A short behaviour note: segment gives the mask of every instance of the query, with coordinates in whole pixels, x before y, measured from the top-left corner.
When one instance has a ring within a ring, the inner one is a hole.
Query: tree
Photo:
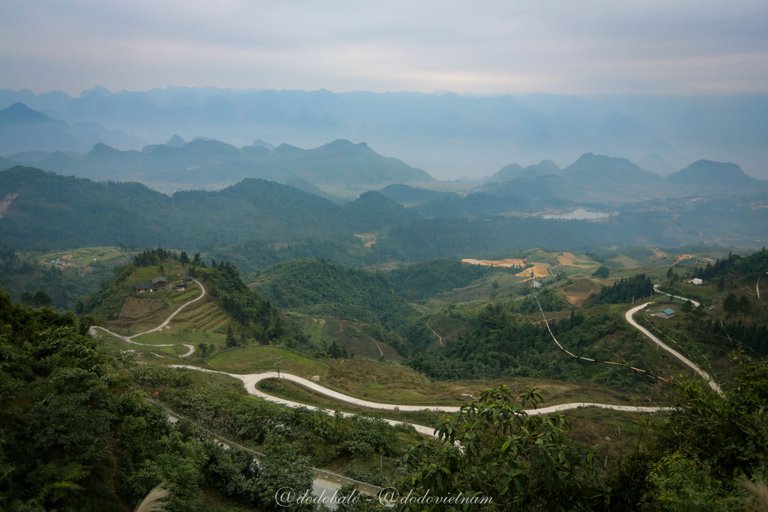
[[[610,270],[605,266],[600,266],[592,275],[593,277],[604,278],[608,278],[610,274]]]
[[[296,500],[307,493],[311,492],[314,473],[307,459],[297,454],[297,450],[280,434],[270,433],[265,440],[264,456],[259,460],[259,477],[255,484],[255,492],[261,504],[265,506],[267,510],[283,510],[287,504],[291,510],[314,510],[311,503],[304,505],[297,504]],[[291,495],[282,496],[283,502],[280,501],[281,497],[278,493],[281,489],[291,489]]]
[[[529,415],[514,401],[506,385],[484,392],[479,401],[463,407],[456,417],[445,420],[436,430],[443,444],[435,450],[423,444],[410,452],[409,459],[414,467],[411,481],[415,486],[415,493],[420,496],[428,490],[432,496],[452,496],[460,492],[469,499],[492,498],[492,502],[483,506],[482,510],[527,510],[539,508],[551,510],[572,510],[581,504],[594,503],[603,493],[599,469],[592,464],[591,454],[576,449],[567,436],[568,424],[562,415]],[[443,504],[420,504],[412,510],[446,510]],[[539,400],[535,390],[529,390],[523,397],[532,406]],[[476,510],[476,502],[457,506],[452,510]],[[563,502],[562,496],[569,496],[567,502]]]
[[[751,304],[747,296],[741,296],[739,300],[738,308],[740,313],[743,315],[748,315],[751,310]]]
[[[727,316],[732,316],[738,314],[740,310],[740,306],[739,301],[733,293],[729,293],[726,297],[723,302],[723,310]]]
[[[723,395],[716,394],[699,380],[687,380],[679,384],[677,409],[667,420],[660,424],[647,451],[643,456],[628,460],[619,473],[635,475],[627,480],[614,482],[616,499],[611,503],[621,508],[635,506],[639,501],[650,510],[686,511],[691,510],[744,510],[743,482],[745,477],[765,475],[768,468],[768,424],[764,405],[768,402],[768,361],[751,359],[738,350],[730,356],[734,366],[730,380],[722,383]]]
[[[235,336],[233,331],[232,324],[230,323],[227,328],[226,341],[226,346],[232,348],[230,347],[235,347],[239,345],[239,344]]]

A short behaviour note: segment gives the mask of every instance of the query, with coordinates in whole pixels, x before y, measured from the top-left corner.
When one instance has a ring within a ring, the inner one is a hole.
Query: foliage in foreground
[[[164,504],[167,512],[185,512],[199,510],[204,487],[217,488],[221,494],[246,504],[272,508],[269,499],[282,484],[282,474],[288,471],[296,477],[290,481],[300,491],[309,487],[311,471],[305,460],[292,456],[295,450],[275,441],[257,466],[252,456],[240,455],[194,433],[174,430],[160,411],[146,402],[145,396],[130,379],[131,362],[111,357],[97,341],[84,335],[88,327],[71,316],[60,315],[48,309],[33,310],[12,304],[8,296],[0,291],[0,509],[12,511],[128,511],[159,484],[165,482],[170,493]],[[230,457],[248,460],[247,467],[237,466]],[[219,477],[213,479],[212,468],[218,468]]]
[[[443,442],[438,449],[426,444],[411,450],[408,456],[412,469],[411,477],[400,484],[404,488],[413,487],[416,495],[482,497],[492,497],[492,504],[483,506],[483,510],[600,510],[693,511],[765,510],[768,501],[764,483],[768,473],[768,360],[751,360],[738,351],[733,356],[735,368],[731,379],[723,385],[724,395],[717,395],[699,381],[685,381],[679,387],[678,409],[648,435],[646,443],[624,459],[617,474],[607,474],[602,466],[594,464],[591,452],[574,445],[570,437],[568,424],[563,416],[528,416],[521,409],[537,402],[534,390],[521,396],[519,405],[504,386],[485,392],[478,402],[465,406],[457,416],[445,422],[438,431]],[[475,510],[473,504],[445,506],[420,502],[412,510]]]
[[[412,451],[409,456],[414,466],[413,476],[402,485],[414,487],[416,495],[456,496],[460,491],[465,498],[490,498],[492,502],[483,506],[482,510],[561,510],[588,509],[591,505],[605,500],[601,471],[593,462],[592,453],[575,447],[568,435],[568,424],[562,415],[527,415],[522,408],[526,406],[535,406],[540,397],[532,390],[517,401],[504,385],[483,393],[479,401],[463,407],[457,416],[448,420],[437,429],[443,444],[436,450],[425,444]],[[474,510],[477,504],[472,502],[445,509],[445,504],[418,504],[418,510]]]

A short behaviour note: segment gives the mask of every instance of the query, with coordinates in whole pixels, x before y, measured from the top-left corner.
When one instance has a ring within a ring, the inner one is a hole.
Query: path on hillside
[[[430,319],[428,319],[426,323],[427,326],[431,331],[437,338],[441,347],[444,346],[443,337],[434,330],[430,324]]]
[[[175,310],[160,324],[156,327],[130,336],[126,336],[118,334],[104,327],[98,326],[90,326],[89,333],[94,337],[98,329],[117,338],[127,343],[141,346],[164,347],[170,347],[178,344],[150,344],[134,341],[134,338],[165,329],[176,316],[185,308],[201,300],[206,296],[207,292],[203,284],[197,280],[192,280],[200,288],[201,294],[193,299],[183,304]],[[187,349],[186,353],[177,357],[186,358],[197,352],[193,344],[182,343]]]
[[[258,389],[258,383],[266,379],[281,379],[293,382],[318,393],[343,402],[357,406],[380,410],[411,412],[425,411],[451,413],[459,412],[460,407],[454,406],[388,404],[369,401],[353,397],[330,389],[304,378],[283,372],[265,372],[250,374],[236,374],[189,365],[169,365],[173,368],[184,369],[226,375],[241,381],[248,393],[268,401],[293,408],[305,408],[334,415],[334,411],[273,396]],[[668,412],[675,409],[671,407],[652,407],[620,405],[585,402],[574,402],[533,409],[523,410],[529,415],[541,415],[581,408],[591,407],[628,412],[645,413]],[[436,437],[435,428],[396,420],[382,419],[393,426],[404,425],[412,425],[417,432],[426,435]],[[345,417],[354,416],[354,413],[340,412]]]
[[[687,301],[691,303],[694,307],[698,308],[701,304],[697,301],[678,295],[673,294],[660,290],[660,285],[654,283],[653,288],[654,292],[667,296],[673,299],[677,298],[683,301],[683,302]]]

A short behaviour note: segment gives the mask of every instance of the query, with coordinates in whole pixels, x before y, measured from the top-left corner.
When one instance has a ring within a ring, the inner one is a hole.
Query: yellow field
[[[557,260],[559,264],[563,266],[576,268],[587,269],[591,269],[597,267],[596,263],[595,263],[590,260],[583,257],[578,257],[570,252],[563,252],[557,256]]]

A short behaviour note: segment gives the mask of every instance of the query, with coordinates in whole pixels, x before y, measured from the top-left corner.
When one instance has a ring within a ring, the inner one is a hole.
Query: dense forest
[[[442,259],[400,267],[385,274],[386,278],[391,282],[398,295],[406,300],[420,302],[425,301],[442,293],[465,286],[476,280],[486,276],[494,271],[488,267],[476,266],[463,264],[458,261]]]
[[[646,384],[628,371],[620,371],[600,365],[579,362],[561,352],[553,342],[545,325],[532,323],[528,317],[509,305],[494,304],[486,307],[473,323],[472,330],[441,350],[431,349],[414,354],[408,360],[409,365],[435,379],[491,379],[516,376],[574,380],[579,381],[591,381],[623,386],[628,389],[641,388]],[[615,355],[600,340],[617,335],[628,337],[632,336],[624,322],[615,316],[574,314],[567,319],[549,322],[553,332],[574,353],[599,360],[613,359]],[[625,352],[626,348],[614,347]]]
[[[643,273],[629,278],[623,278],[608,287],[603,287],[598,294],[591,299],[594,304],[618,303],[624,303],[631,302],[651,296],[653,292],[653,285],[651,279]]]
[[[389,329],[398,330],[414,314],[414,310],[395,293],[392,286],[381,274],[343,267],[327,260],[306,259],[276,265],[257,275],[254,284],[255,289],[280,307],[301,312],[324,315],[331,315],[340,318],[379,324]]]

